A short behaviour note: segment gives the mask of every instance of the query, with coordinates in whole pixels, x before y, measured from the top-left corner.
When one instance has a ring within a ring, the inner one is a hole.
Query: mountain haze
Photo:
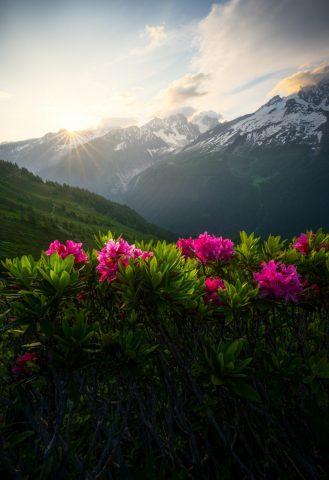
[[[39,139],[34,139],[18,142],[0,144],[0,158],[13,162],[30,170],[45,179],[80,187],[85,188],[113,199],[118,199],[125,190],[128,183],[136,175],[149,167],[165,156],[179,150],[193,141],[200,135],[199,125],[189,122],[183,114],[176,114],[163,119],[155,118],[141,127],[134,126],[123,128],[113,128],[104,133],[104,129],[77,132],[74,136],[64,129],[56,133],[50,133]],[[197,118],[198,123],[205,122],[203,130],[218,123],[217,119],[205,112]]]
[[[0,159],[16,163],[34,173],[38,173],[42,169],[47,168],[59,162],[62,157],[72,149],[80,145],[88,142],[102,133],[91,130],[80,131],[78,136],[73,136],[67,129],[63,129],[55,133],[50,132],[40,138],[29,139],[16,142],[6,142],[0,143]]]
[[[190,124],[183,115],[175,115],[165,119],[156,118],[141,127],[134,126],[121,129],[116,129],[99,138],[93,140],[72,150],[59,161],[55,166],[40,170],[39,174],[44,178],[83,187],[113,199],[119,199],[121,194],[126,191],[126,186],[132,178],[157,162],[161,158],[186,145],[199,136],[200,132],[197,126]]]

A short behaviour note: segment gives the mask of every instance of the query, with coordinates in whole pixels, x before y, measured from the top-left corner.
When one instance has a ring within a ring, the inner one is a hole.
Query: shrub
[[[156,478],[162,479],[255,478],[324,478],[328,467],[328,392],[329,372],[328,349],[329,263],[328,236],[320,231],[293,239],[290,244],[278,237],[271,236],[265,241],[242,232],[235,247],[230,240],[202,233],[197,239],[180,239],[176,246],[163,242],[133,245],[121,238],[115,240],[111,234],[98,238],[98,250],[84,251],[81,244],[68,240],[65,245],[55,241],[37,262],[30,256],[5,261],[6,281],[1,284],[1,390],[0,403],[2,430],[0,437],[1,474],[3,478],[77,479]]]

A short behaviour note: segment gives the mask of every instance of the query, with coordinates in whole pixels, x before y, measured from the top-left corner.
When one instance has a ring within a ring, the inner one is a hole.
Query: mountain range
[[[0,144],[0,157],[25,166],[44,178],[85,188],[130,206],[154,223],[183,235],[196,234],[203,230],[234,235],[241,229],[254,230],[260,234],[277,233],[287,236],[308,228],[329,227],[329,215],[326,210],[329,199],[329,80],[323,80],[317,84],[303,88],[298,93],[285,97],[275,96],[255,112],[227,122],[218,123],[217,117],[209,112],[196,116],[190,122],[183,114],[173,115],[165,119],[156,118],[141,127],[120,128],[106,132],[88,131],[80,132],[70,141],[63,131],[30,141]]]
[[[222,123],[200,136],[178,152],[153,166],[132,179],[122,200],[150,220],[185,235],[194,234],[206,230],[235,235],[240,229],[253,230],[260,234],[280,234],[287,236],[295,234],[308,228],[329,227],[329,215],[327,207],[329,202],[329,80],[314,86],[302,89],[296,94],[283,98],[276,96],[252,114],[246,115],[229,122]]]
[[[65,129],[55,133],[49,133],[39,139],[34,139],[18,142],[4,143],[0,144],[0,158],[15,163],[26,168],[45,179],[80,187],[88,189],[112,199],[116,199],[124,192],[129,181],[136,175],[155,163],[166,155],[171,154],[189,144],[200,135],[200,126],[202,131],[219,122],[209,112],[197,117],[197,124],[189,122],[183,114],[172,115],[165,119],[155,118],[141,127],[133,126],[125,128],[115,128],[104,133],[104,130],[88,130],[77,132],[73,135]]]

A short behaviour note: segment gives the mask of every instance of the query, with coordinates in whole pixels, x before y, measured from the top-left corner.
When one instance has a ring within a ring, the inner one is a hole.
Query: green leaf
[[[249,385],[247,383],[238,381],[236,382],[230,381],[230,385],[233,391],[241,397],[247,400],[254,402],[261,402],[261,399],[259,395],[255,389]]]
[[[213,385],[217,386],[221,386],[225,384],[225,381],[219,378],[217,375],[213,374],[211,376],[211,381]]]

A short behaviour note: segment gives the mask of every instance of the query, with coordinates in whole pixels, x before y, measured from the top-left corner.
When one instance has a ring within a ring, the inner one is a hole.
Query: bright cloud
[[[317,84],[318,82],[329,78],[329,63],[324,63],[312,69],[305,69],[301,70],[294,74],[285,78],[276,84],[272,92],[273,95],[278,94],[284,95],[288,95],[299,91],[301,88]]]
[[[213,6],[208,16],[199,22],[195,41],[198,48],[191,61],[192,73],[179,78],[168,87],[167,102],[183,100],[185,94],[180,95],[180,84],[185,82],[187,78],[202,79],[202,95],[195,95],[190,105],[199,110],[215,108],[223,112],[225,117],[229,118],[252,111],[262,103],[279,80],[297,70],[300,64],[317,63],[324,58],[329,58],[329,31],[327,23],[328,2],[324,0],[292,0],[288,2],[284,0],[230,0],[224,3]]]
[[[168,40],[171,40],[172,35],[167,32],[164,25],[157,25],[159,26],[151,25],[146,25],[144,31],[139,35],[140,39],[147,39],[148,43],[142,47],[138,47],[134,48],[130,51],[130,55],[138,55],[142,56],[151,52],[155,49],[162,46],[168,42]]]
[[[165,27],[164,25],[156,26],[152,26],[146,25],[145,30],[145,34],[142,35],[148,37],[150,41],[150,45],[153,47],[157,47],[161,45],[165,42],[168,37],[168,33],[165,31]]]
[[[322,76],[329,59],[329,0],[219,0],[210,8],[210,1],[194,2],[185,0],[184,15],[177,16],[177,1],[154,2],[154,8],[147,8],[139,3],[120,2],[121,8],[112,8],[112,2],[100,0],[104,8],[96,9],[92,3],[73,1],[77,7],[63,10],[62,2],[52,2],[53,10],[46,8],[49,2],[42,2],[43,23],[30,7],[30,1],[22,12],[12,7],[13,2],[7,2],[8,18],[5,28],[0,29],[0,54],[2,58],[2,88],[7,91],[7,84],[15,94],[11,96],[5,91],[0,91],[2,114],[0,121],[0,141],[41,135],[62,128],[63,119],[81,119],[81,127],[95,125],[103,118],[136,119],[140,124],[157,115],[180,112],[190,115],[211,110],[219,111],[227,120],[255,110],[266,101],[276,88],[285,94]],[[198,12],[197,16],[189,13]]]
[[[188,74],[172,82],[168,87],[168,88],[161,92],[161,95],[170,106],[175,107],[180,104],[184,103],[194,97],[200,97],[206,95],[208,92],[202,89],[202,84],[207,77],[208,76],[202,73],[196,74]]]

